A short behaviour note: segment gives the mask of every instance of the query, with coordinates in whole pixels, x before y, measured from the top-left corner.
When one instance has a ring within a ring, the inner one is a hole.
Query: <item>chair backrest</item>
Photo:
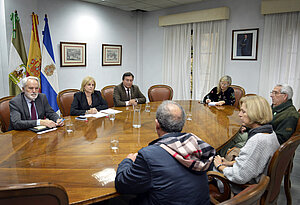
[[[235,97],[235,101],[234,106],[238,108],[239,108],[239,102],[242,97],[245,96],[245,92],[244,88],[241,87],[237,85],[231,85],[230,88],[231,86],[234,90]]]
[[[257,184],[253,184],[249,186],[241,192],[232,198],[221,203],[219,204],[222,205],[237,205],[241,204],[246,205],[259,204],[258,202],[260,201],[261,197],[265,191],[269,183],[269,177],[264,175],[261,178],[259,183]]]
[[[250,96],[257,96],[257,94],[247,93],[249,94],[245,94],[245,97]]]
[[[101,92],[102,96],[106,101],[108,105],[108,108],[113,107],[114,107],[114,103],[113,98],[114,89],[115,85],[107,85],[109,86],[104,86],[106,87],[102,88]]]
[[[168,100],[172,100],[173,96],[173,90],[170,86],[166,85],[152,85],[148,90],[148,97],[150,102],[161,101]]]
[[[293,135],[298,133],[299,131],[300,133],[300,119],[298,119],[297,126],[295,131]],[[298,109],[298,112],[300,116],[300,109]]]
[[[283,176],[284,176],[288,166],[293,158],[295,151],[300,143],[300,134],[299,134],[290,138],[289,140],[282,144],[274,154],[272,158],[268,167],[268,174],[267,174],[270,178],[270,182],[263,196],[262,197],[261,203],[264,204],[271,204],[276,201],[280,192],[280,188]]]
[[[70,114],[71,105],[72,103],[74,98],[74,94],[80,91],[77,89],[65,89],[67,90],[60,91],[57,96],[57,103],[61,113],[63,117],[71,115]]]
[[[62,186],[56,184],[48,183],[33,183],[31,184],[20,184],[3,187],[4,186],[0,187],[0,204],[19,205],[41,205],[39,204],[48,205],[68,205],[69,203],[68,196],[65,190]]]
[[[1,126],[1,130],[2,132],[6,132],[8,130],[10,121],[10,114],[9,101],[15,96],[7,96],[9,97],[4,97],[0,99],[0,116]]]

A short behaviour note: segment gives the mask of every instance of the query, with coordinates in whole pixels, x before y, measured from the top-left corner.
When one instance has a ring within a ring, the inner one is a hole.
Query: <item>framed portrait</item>
[[[122,46],[120,45],[116,45],[102,44],[102,66],[120,66],[122,62]]]
[[[60,48],[61,52],[60,59],[60,66],[63,67],[85,66],[86,66],[86,43],[65,42],[60,42]]]
[[[254,28],[256,29],[252,29],[234,30],[232,32],[232,49],[231,60],[257,60],[257,56],[258,38],[258,34],[259,28]]]

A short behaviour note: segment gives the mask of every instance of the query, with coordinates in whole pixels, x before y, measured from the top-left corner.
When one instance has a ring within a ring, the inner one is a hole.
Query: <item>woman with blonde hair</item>
[[[232,82],[231,76],[226,75],[220,78],[218,86],[213,88],[204,98],[203,101],[204,103],[217,102],[216,105],[232,105],[236,102],[235,101],[234,89],[230,86]]]
[[[95,79],[92,77],[88,76],[83,79],[81,86],[80,92],[75,93],[74,96],[73,102],[72,102],[70,114],[73,115],[95,114],[99,111],[108,108],[107,102],[103,99],[100,91],[96,90],[95,91],[96,84]]]
[[[240,109],[239,116],[244,126],[251,128],[249,132],[248,140],[245,145],[240,151],[239,156],[235,158],[235,161],[228,161],[218,155],[214,160],[214,164],[218,171],[222,171],[229,180],[238,184],[253,183],[258,183],[262,173],[266,174],[268,162],[280,145],[276,135],[270,123],[273,117],[271,108],[266,99],[260,96],[250,96],[241,98],[240,103]]]

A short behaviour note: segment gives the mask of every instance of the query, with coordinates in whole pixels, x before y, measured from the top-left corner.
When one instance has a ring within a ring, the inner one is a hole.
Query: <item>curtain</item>
[[[214,87],[218,85],[219,80],[224,74],[225,59],[226,25],[226,20],[220,21],[214,21],[198,23],[193,23],[193,96],[192,98],[196,100],[201,99]]]
[[[292,87],[294,92],[293,101],[296,108],[300,107],[300,33],[300,12],[294,12],[292,13],[275,14],[269,15],[265,15],[265,20],[263,42],[262,60],[261,67],[259,85],[259,95],[263,96],[270,100],[269,93],[277,83],[287,83]]]
[[[173,99],[176,100],[180,99],[185,100],[190,99],[190,79],[191,57],[191,24],[184,24],[182,25],[169,26],[164,28],[164,35],[163,58],[163,83],[164,83],[172,87],[174,92]]]

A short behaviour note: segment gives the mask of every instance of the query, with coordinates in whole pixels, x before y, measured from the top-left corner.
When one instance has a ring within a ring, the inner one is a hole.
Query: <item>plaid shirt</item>
[[[216,152],[214,148],[210,146],[210,145],[191,133],[180,133],[183,135],[177,136],[172,136],[173,133],[169,133],[171,136],[166,138],[167,133],[162,139],[155,140],[154,144],[158,145],[168,152],[171,155],[179,162],[186,167],[192,170],[197,171],[206,171],[209,167],[214,157]]]

